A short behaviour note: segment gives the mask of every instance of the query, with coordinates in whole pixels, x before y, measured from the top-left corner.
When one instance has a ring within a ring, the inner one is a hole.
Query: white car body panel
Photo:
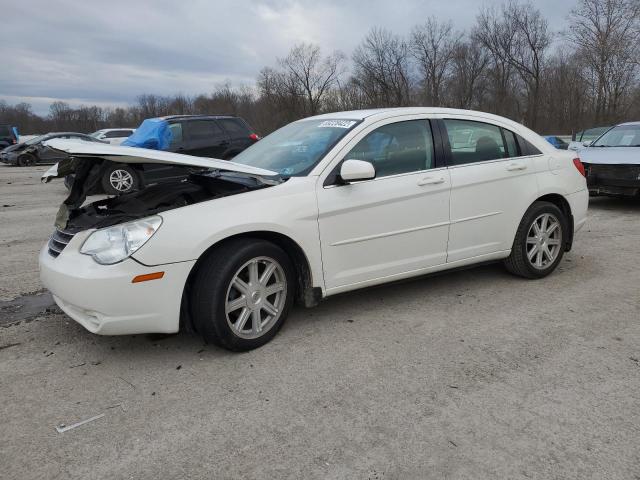
[[[324,296],[440,270],[508,257],[516,230],[527,208],[538,198],[550,194],[563,196],[570,206],[576,231],[584,225],[588,201],[586,182],[572,163],[575,153],[558,150],[530,130],[514,122],[490,114],[435,108],[403,108],[329,114],[315,118],[362,120],[358,125],[333,147],[306,177],[293,177],[278,185],[161,212],[163,223],[153,237],[129,259],[112,266],[99,265],[78,250],[91,231],[80,232],[56,259],[43,250],[40,257],[43,283],[53,291],[57,302],[68,314],[96,333],[135,333],[178,330],[180,301],[191,266],[212,246],[234,235],[262,232],[286,236],[301,248],[309,264],[313,286],[321,289]],[[361,138],[382,124],[422,118],[455,118],[481,121],[507,128],[533,144],[541,154],[446,167],[372,179],[345,185],[324,185],[326,179]],[[164,162],[216,168],[265,177],[278,175],[271,171],[225,161],[126,147],[66,142],[55,147],[76,155],[104,157],[120,162]],[[141,288],[130,283],[132,275],[165,270],[172,273]],[[85,317],[91,310],[112,321],[94,329]],[[118,309],[108,302],[118,294]],[[88,295],[81,296],[90,289],[101,293]]]
[[[314,286],[323,287],[322,263],[318,235],[317,208],[315,193],[316,179],[312,177],[295,177],[279,185],[246,193],[203,202],[161,213],[163,225],[151,239],[132,257],[146,265],[155,265],[196,260],[211,246],[231,236],[251,232],[271,232],[287,236],[302,248],[310,265]]]
[[[365,282],[375,278],[390,276],[411,270],[429,267],[446,263],[449,222],[449,203],[450,187],[449,172],[444,168],[407,174],[390,176],[343,186],[320,187],[317,192],[318,200],[320,241],[322,246],[326,291],[339,287]],[[433,179],[436,183],[426,184],[427,179]]]

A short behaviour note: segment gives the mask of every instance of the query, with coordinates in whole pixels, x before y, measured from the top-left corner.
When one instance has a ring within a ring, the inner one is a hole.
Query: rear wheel
[[[37,159],[34,155],[29,153],[25,153],[25,154],[20,155],[17,160],[18,165],[21,166],[31,166],[36,164],[37,163]]]
[[[118,195],[130,192],[139,189],[139,179],[136,171],[132,168],[126,165],[115,164],[108,167],[103,174],[101,181],[102,187],[105,193],[112,195]]]
[[[260,347],[272,339],[285,321],[292,304],[295,285],[293,268],[290,260],[284,251],[272,243],[258,239],[241,239],[226,244],[215,250],[206,258],[200,266],[194,280],[191,296],[191,306],[195,326],[206,340],[230,350],[243,351]]]
[[[528,278],[539,278],[549,275],[557,266],[560,262],[564,253],[568,222],[563,212],[554,204],[542,201],[537,201],[526,212],[518,228],[510,256],[505,261],[505,266],[511,273]]]

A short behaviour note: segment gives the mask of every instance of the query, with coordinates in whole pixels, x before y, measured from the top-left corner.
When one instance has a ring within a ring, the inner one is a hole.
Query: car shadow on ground
[[[640,211],[640,197],[618,197],[596,196],[591,196],[589,200],[589,209],[592,210],[596,209],[599,210],[607,210],[616,211],[627,210],[631,212],[636,212]]]

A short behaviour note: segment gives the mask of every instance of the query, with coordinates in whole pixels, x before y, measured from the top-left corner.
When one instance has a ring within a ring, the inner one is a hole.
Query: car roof
[[[627,122],[616,125],[617,126],[640,126],[640,121],[634,121],[630,122]]]
[[[394,108],[385,108],[358,110],[322,114],[313,117],[309,117],[302,120],[317,119],[343,119],[362,120],[374,117],[377,119],[387,118],[396,116],[416,114],[445,115],[455,115],[476,116],[480,118],[491,119],[499,121],[507,121],[511,123],[517,123],[507,118],[484,112],[472,110],[457,109],[436,107],[396,107]]]
[[[76,132],[49,132],[49,133],[42,135],[45,136],[50,136],[69,135],[75,135],[88,136],[87,134]]]
[[[97,130],[97,132],[106,132],[122,130],[135,130],[135,128],[133,127],[121,127],[119,128],[108,128]]]
[[[218,119],[234,119],[239,117],[228,115],[202,114],[204,115],[172,115],[160,117],[157,117],[164,120],[188,120],[209,119],[215,120]]]

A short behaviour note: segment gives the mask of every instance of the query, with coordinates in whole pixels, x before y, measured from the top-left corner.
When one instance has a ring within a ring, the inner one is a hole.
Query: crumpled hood
[[[17,144],[11,145],[3,149],[2,148],[2,152],[7,153],[14,151],[22,150],[30,145],[22,144]]]
[[[57,139],[45,141],[44,145],[77,157],[88,158],[95,157],[119,163],[147,163],[181,165],[203,168],[209,168],[241,173],[263,177],[275,176],[279,174],[273,171],[241,164],[225,160],[187,155],[148,149],[88,142]],[[55,166],[43,175],[42,180],[46,182],[58,175]]]
[[[578,154],[580,159],[583,163],[594,164],[615,164],[640,165],[640,147],[586,147],[579,150]]]

